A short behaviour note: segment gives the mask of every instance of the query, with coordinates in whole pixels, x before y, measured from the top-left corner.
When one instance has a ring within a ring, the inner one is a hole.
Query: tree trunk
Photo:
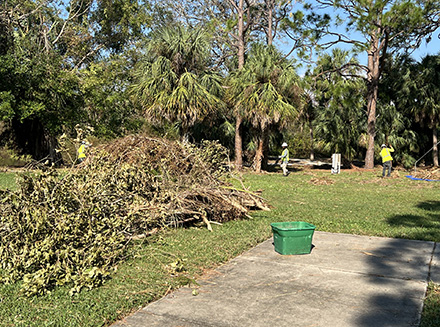
[[[262,136],[258,138],[258,144],[256,152],[254,159],[254,166],[255,172],[260,173],[261,173],[262,161],[263,157],[263,153],[264,141]]]
[[[368,144],[365,160],[365,168],[370,169],[374,168],[374,143],[376,131],[375,124],[376,126],[376,109],[378,93],[378,87],[380,74],[379,65],[380,61],[379,40],[376,35],[373,35],[368,53],[368,60],[367,89],[367,122]]]
[[[243,163],[242,139],[241,128],[242,123],[242,119],[241,114],[237,112],[236,115],[235,137],[235,169],[239,171],[242,169]]]
[[[269,141],[270,127],[269,127],[263,136],[264,140],[263,149],[262,168],[262,170],[263,170],[267,171],[268,167],[268,163],[269,147]]]
[[[58,146],[58,142],[57,138],[53,135],[46,135],[46,144],[48,145],[50,162],[54,164],[56,166],[60,166],[64,164],[63,159],[61,153],[57,152],[56,150]]]
[[[11,126],[13,130],[16,145],[23,154],[29,154],[36,160],[48,159],[55,164],[61,164],[61,155],[54,150],[58,147],[56,137],[48,132],[37,118],[33,119],[25,120],[22,122],[17,120],[13,120]]]
[[[272,0],[267,0],[268,11],[267,13],[268,17],[267,36],[267,43],[270,47],[272,45],[273,41],[273,19],[274,1]]]
[[[374,168],[374,147],[376,118],[376,112],[377,90],[377,86],[374,81],[370,81],[368,86],[367,105],[367,123],[368,145],[365,160],[365,168],[370,169]]]
[[[438,153],[438,145],[437,147],[438,139],[437,129],[435,126],[433,129],[433,165],[437,167],[439,166]]]
[[[239,70],[243,68],[244,67],[245,59],[245,39],[244,18],[244,0],[240,0],[239,2],[238,13],[238,45],[238,68]]]
[[[262,129],[261,132],[260,136],[258,139],[258,144],[256,152],[254,159],[254,168],[257,173],[261,173],[262,169],[266,169],[267,167],[267,156],[265,156],[265,151],[269,135],[269,128],[265,127],[267,128]]]
[[[238,49],[237,53],[238,59],[238,69],[240,70],[244,67],[245,59],[245,45],[244,16],[244,0],[240,0],[237,15],[238,13]],[[242,139],[241,130],[241,126],[243,118],[239,110],[236,110],[236,116],[235,139],[235,169],[239,171],[242,169],[243,161]]]
[[[186,124],[182,124],[181,131],[181,142],[184,144],[188,144],[189,142],[190,135],[189,132],[189,128]]]
[[[353,167],[352,161],[351,161],[343,156],[342,159],[342,164],[345,169],[352,169]]]
[[[315,159],[314,154],[314,140],[313,127],[310,121],[309,125],[310,141],[311,141],[310,152],[310,160],[313,161]]]

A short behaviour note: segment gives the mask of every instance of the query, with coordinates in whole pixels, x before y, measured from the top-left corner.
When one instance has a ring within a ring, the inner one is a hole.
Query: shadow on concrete
[[[429,265],[432,248],[428,242],[422,242],[398,239],[389,239],[388,242],[373,250],[365,259],[369,268],[369,282],[376,285],[381,284],[381,290],[380,294],[371,295],[368,301],[369,309],[357,319],[357,326],[393,326],[397,327],[404,326],[419,326],[423,300],[425,293],[425,286],[429,273]]]
[[[432,254],[432,249],[429,242],[415,241],[396,239],[392,239],[389,243],[375,250],[374,255],[366,257],[370,269],[380,275],[403,279],[426,282],[430,275],[430,261]],[[398,317],[401,314],[412,314],[413,326],[418,326],[420,322],[419,318],[422,308],[420,304],[423,300],[411,291],[401,289],[400,293],[396,294],[382,295],[372,296],[369,300],[370,305],[374,308],[374,314],[370,313],[359,317],[358,322],[359,326],[377,326],[377,321],[383,321],[386,315]],[[425,201],[417,204],[416,207],[425,211],[420,215],[396,215],[388,218],[388,223],[393,226],[412,228],[401,235],[403,237],[418,240],[426,240],[434,242],[440,240],[440,201]],[[387,287],[398,280],[387,278],[377,278],[371,277],[371,283],[380,283]],[[398,322],[391,321],[386,326],[400,326]],[[393,308],[407,308],[406,312],[398,312]],[[405,267],[406,271],[402,271],[402,267]],[[401,264],[397,265],[400,260]]]
[[[419,313],[415,310],[420,309],[419,301],[412,298],[413,294],[410,292],[402,292],[402,294],[398,296],[392,295],[379,295],[372,297],[369,301],[370,309],[374,309],[374,313],[363,315],[357,321],[356,326],[363,327],[370,327],[374,326],[381,327],[385,326],[390,327],[415,326],[419,326]],[[402,324],[402,315],[406,315],[410,312],[415,312],[409,319],[409,324]],[[409,308],[409,311],[401,312],[402,306]]]
[[[410,326],[419,326],[424,293],[420,294],[420,290],[416,291],[411,290],[411,284],[424,283],[428,282],[430,271],[430,265],[434,243],[421,241],[415,241],[403,239],[389,239],[389,241],[377,248],[369,255],[364,257],[371,272],[370,283],[383,285],[384,290],[393,287],[397,292],[373,295],[369,300],[369,304],[373,310],[359,317],[357,321],[357,326],[378,326],[377,321],[386,322],[386,326],[402,326],[401,315],[406,315],[405,321],[410,322]],[[395,215],[388,219],[389,225],[407,227],[412,229],[402,232],[402,237],[418,240],[440,241],[440,201],[427,201],[418,203],[417,208],[425,210],[425,214],[419,215]],[[405,287],[397,287],[400,281],[405,282]]]

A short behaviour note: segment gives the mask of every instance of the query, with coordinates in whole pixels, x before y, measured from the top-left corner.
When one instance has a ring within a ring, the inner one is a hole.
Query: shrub
[[[29,155],[20,155],[15,151],[6,146],[2,148],[0,148],[0,166],[18,167],[22,167],[31,162],[32,160],[31,156]]]
[[[244,217],[249,207],[258,207],[266,209],[262,200],[248,192],[239,191],[220,181],[225,172],[221,170],[226,153],[217,143],[207,142],[203,148],[139,136],[131,136],[92,150],[85,162],[63,174],[51,168],[37,175],[24,175],[20,181],[18,191],[2,191],[0,222],[0,279],[4,282],[15,282],[22,279],[22,290],[27,295],[43,294],[58,285],[71,284],[71,293],[79,292],[83,287],[91,288],[101,284],[109,275],[112,268],[122,258],[131,239],[148,234],[163,227],[178,226],[194,222],[203,222],[209,226],[211,220],[224,221]]]

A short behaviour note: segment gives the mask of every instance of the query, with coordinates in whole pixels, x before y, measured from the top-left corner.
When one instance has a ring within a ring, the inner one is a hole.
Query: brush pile
[[[222,181],[227,174],[227,151],[216,142],[204,142],[200,147],[141,136],[130,136],[91,150],[86,160],[79,166],[61,174],[52,168],[39,174],[21,177],[19,191],[3,191],[0,207],[0,281],[8,283],[22,280],[22,292],[29,295],[43,294],[58,285],[69,284],[73,294],[84,288],[90,288],[100,285],[123,256],[126,248],[132,239],[145,237],[163,228],[198,223],[206,224],[210,229],[212,222],[222,222],[246,217],[250,209],[269,210],[263,199],[257,195],[246,190],[239,190]]]
[[[413,177],[422,179],[435,180],[440,180],[440,168],[436,167],[430,167],[428,168],[424,167],[422,168],[417,168],[416,172],[412,171],[411,174]]]

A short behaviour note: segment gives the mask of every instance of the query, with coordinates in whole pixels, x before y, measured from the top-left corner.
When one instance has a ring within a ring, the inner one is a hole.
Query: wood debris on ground
[[[327,177],[323,176],[323,177],[312,178],[309,182],[310,184],[317,185],[330,185],[334,183],[335,182],[331,179]]]
[[[57,285],[71,285],[71,294],[98,286],[109,276],[113,268],[125,257],[127,246],[133,240],[142,239],[168,227],[177,227],[197,224],[213,230],[212,225],[248,217],[251,210],[269,210],[267,203],[261,196],[245,188],[243,183],[237,178],[234,186],[229,181],[234,177],[228,170],[226,149],[217,142],[204,142],[198,146],[138,135],[123,137],[108,144],[91,148],[85,161],[71,169],[62,172],[50,166],[37,174],[21,174],[16,191],[1,190],[0,215],[0,282],[14,282],[22,280],[22,293],[29,295],[45,294]]]
[[[151,191],[154,195],[144,205],[142,210],[149,212],[151,218],[161,216],[161,223],[172,226],[194,222],[203,222],[210,228],[210,221],[221,222],[249,217],[249,210],[269,210],[269,206],[258,192],[252,192],[246,189],[242,183],[239,189],[226,182],[225,176],[230,176],[227,165],[227,151],[217,142],[204,142],[199,146],[139,135],[134,135],[123,138],[97,149],[95,153],[105,153],[106,159],[116,165],[128,165],[149,174]],[[147,187],[144,192],[149,192]]]
[[[409,175],[410,175],[416,178],[432,180],[440,180],[440,168],[438,167],[421,167],[423,168],[418,168],[414,171],[415,170],[411,171]]]

